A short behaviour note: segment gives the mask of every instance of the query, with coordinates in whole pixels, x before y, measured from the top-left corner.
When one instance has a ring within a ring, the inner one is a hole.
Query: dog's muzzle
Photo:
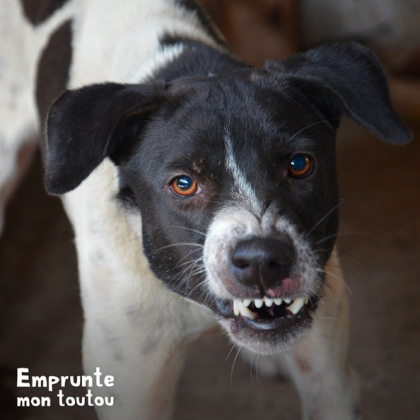
[[[296,252],[291,241],[284,239],[260,238],[256,237],[251,239],[240,241],[236,246],[232,254],[231,261],[231,269],[236,280],[245,287],[258,288],[264,296],[269,289],[281,286],[284,280],[289,277],[296,257]]]
[[[251,349],[264,353],[291,343],[303,331],[311,325],[311,314],[316,308],[319,300],[318,295],[322,281],[322,270],[310,244],[304,234],[299,234],[295,226],[285,218],[276,219],[266,227],[264,221],[260,224],[251,214],[244,212],[218,218],[207,237],[204,258],[207,275],[207,286],[210,294],[215,296],[216,307],[215,311],[221,316],[221,322],[237,342],[247,345]]]

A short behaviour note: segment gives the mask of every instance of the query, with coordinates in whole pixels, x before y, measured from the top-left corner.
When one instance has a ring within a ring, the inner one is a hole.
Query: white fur
[[[262,213],[261,205],[251,184],[247,180],[245,175],[238,165],[235,156],[233,149],[232,142],[228,132],[224,136],[226,152],[225,163],[226,167],[231,174],[233,178],[235,187],[236,187],[236,192],[238,196],[238,200],[245,203],[250,210],[255,214],[258,215]]]
[[[183,36],[189,36],[213,46],[218,47],[212,38],[208,36],[201,26],[196,14],[174,5],[172,0],[138,0],[134,1],[126,0],[117,1],[113,0],[74,0],[77,4],[78,12],[74,22],[74,53],[71,71],[70,87],[77,87],[87,84],[108,81],[118,82],[139,81],[151,73],[163,60],[159,58],[160,54],[167,59],[167,50],[159,50],[159,39],[165,34],[175,34]]]

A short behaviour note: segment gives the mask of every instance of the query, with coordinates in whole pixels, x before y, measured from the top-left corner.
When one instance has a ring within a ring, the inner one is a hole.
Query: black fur
[[[52,34],[48,43],[44,49],[38,63],[38,67],[36,85],[36,100],[40,121],[45,121],[48,110],[52,103],[66,88],[69,77],[69,72],[72,56],[72,50],[71,46],[72,40],[72,21],[66,21]]]
[[[54,14],[54,12],[61,8],[68,0],[15,0],[21,2],[24,14],[28,21],[35,25],[40,25],[46,20]]]

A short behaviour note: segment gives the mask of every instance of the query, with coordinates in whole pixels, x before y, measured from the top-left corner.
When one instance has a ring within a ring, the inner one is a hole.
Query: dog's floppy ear
[[[290,59],[282,61],[268,61],[265,66],[266,70],[275,75],[283,82],[291,83],[295,89],[300,89],[309,100],[322,110],[327,119],[338,120],[341,114],[345,113],[363,127],[373,132],[376,136],[389,143],[399,145],[407,144],[411,139],[411,132],[402,125],[392,108],[389,97],[386,77],[378,60],[371,51],[355,42],[349,43],[338,43],[328,44],[291,57]]]
[[[45,180],[47,191],[52,194],[62,194],[75,188],[102,162],[105,157],[110,157],[116,164],[122,158],[137,136],[147,118],[157,107],[162,100],[165,87],[164,81],[146,84],[134,85],[126,85],[114,83],[99,84],[87,86],[76,90],[69,90],[63,93],[50,109],[46,124],[46,171]]]

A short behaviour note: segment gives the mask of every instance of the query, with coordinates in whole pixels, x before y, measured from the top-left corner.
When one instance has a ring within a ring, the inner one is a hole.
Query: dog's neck
[[[82,2],[84,11],[78,14],[73,23],[73,40],[74,54],[70,77],[69,87],[73,88],[88,84],[108,81],[121,82],[140,82],[151,76],[160,68],[180,55],[186,47],[185,43],[173,41],[184,39],[194,39],[194,42],[222,51],[228,51],[227,46],[204,14],[193,1],[173,0],[141,0],[134,2],[126,0],[88,0]],[[82,62],[90,65],[77,65]]]

